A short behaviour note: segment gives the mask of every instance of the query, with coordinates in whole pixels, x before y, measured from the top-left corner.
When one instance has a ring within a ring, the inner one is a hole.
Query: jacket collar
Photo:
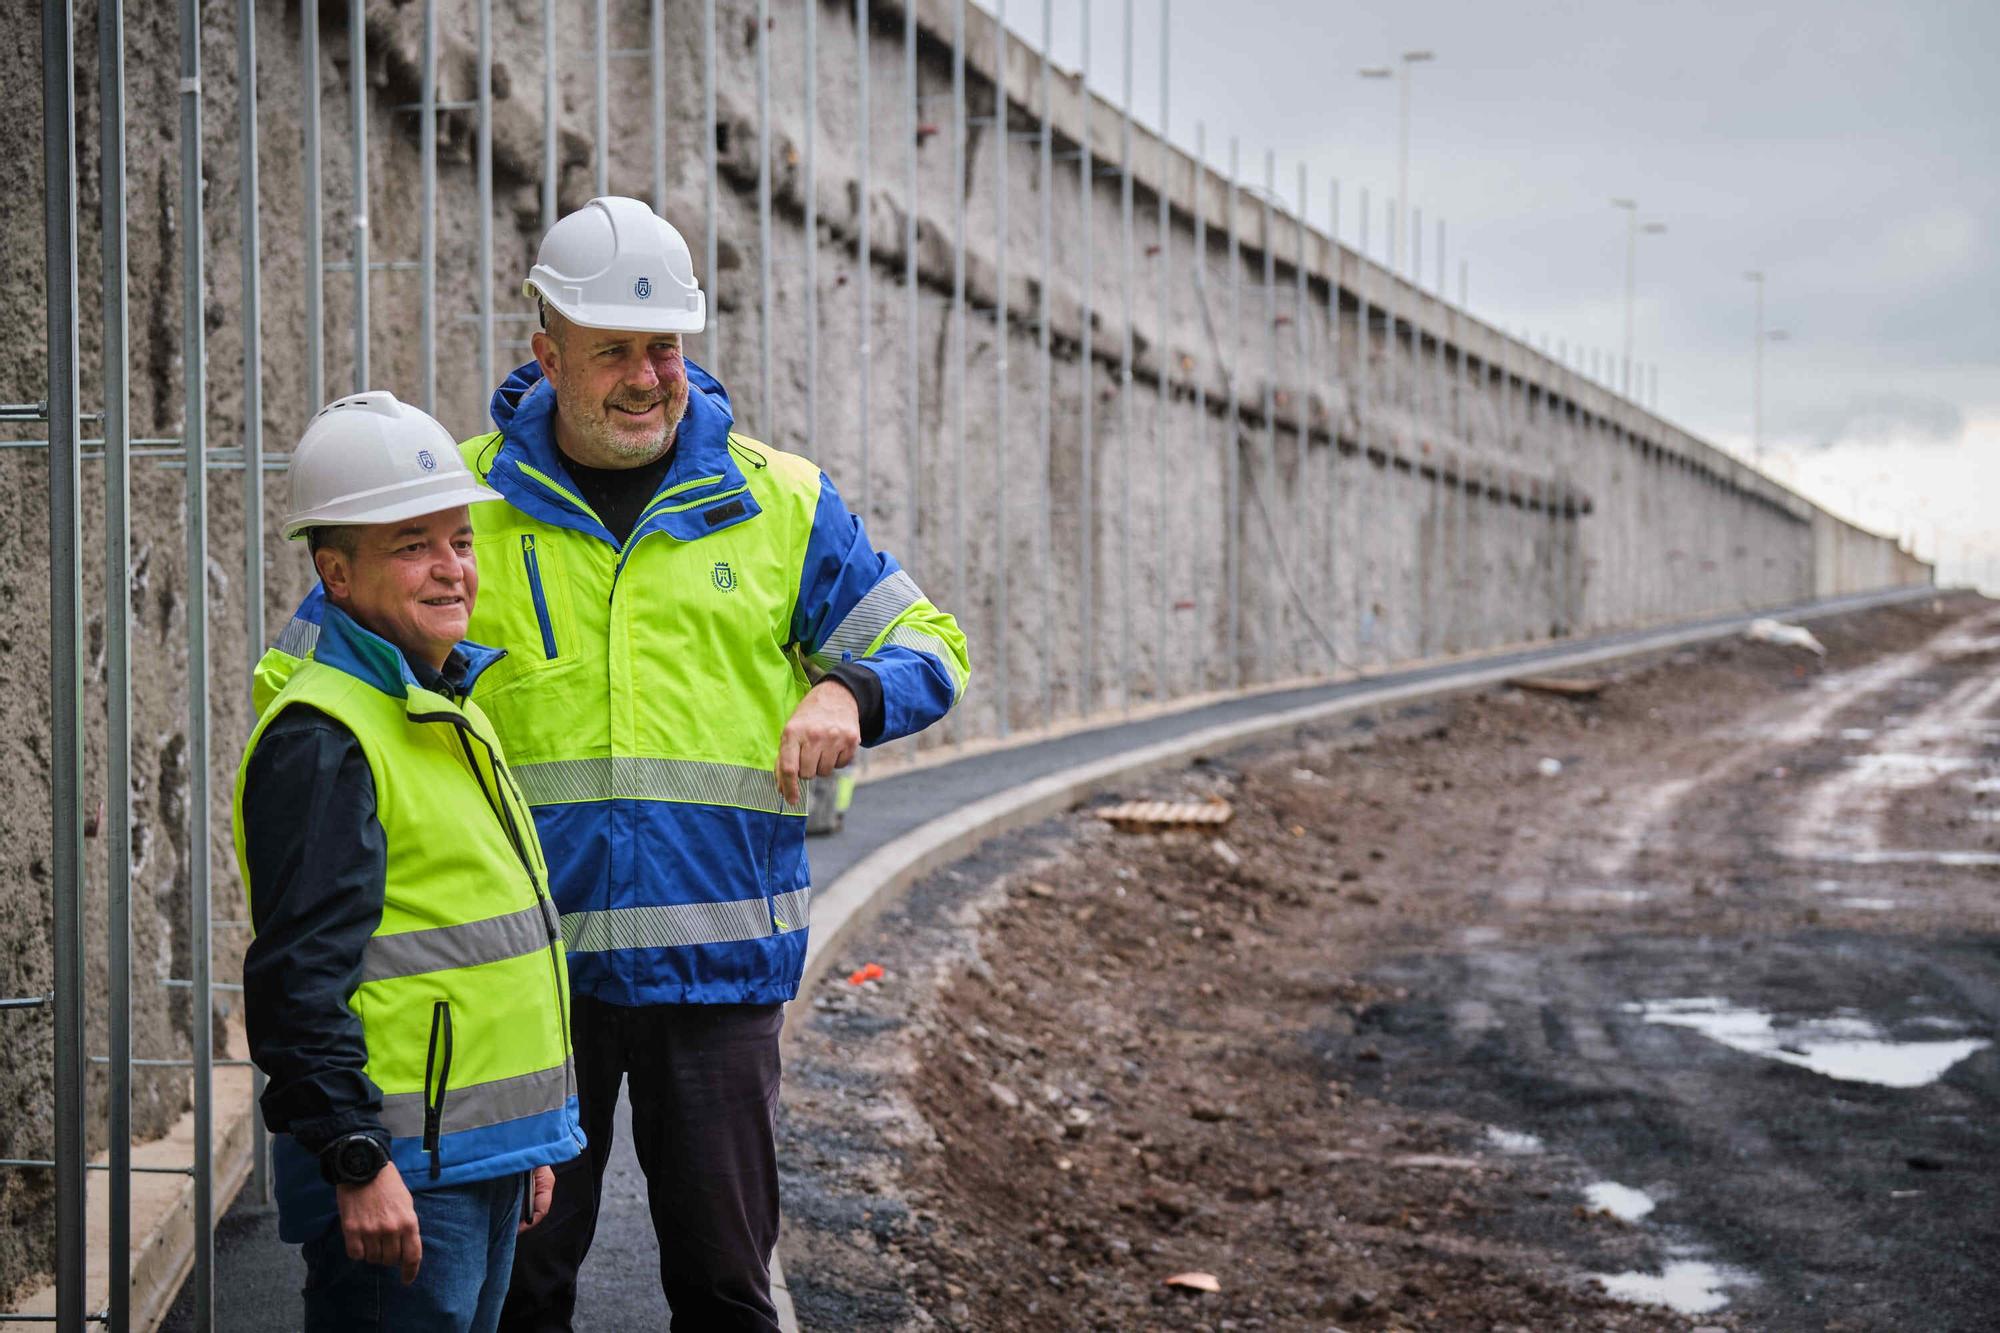
[[[677,430],[673,458],[625,549],[656,530],[681,541],[691,541],[751,519],[760,512],[732,445],[733,415],[725,388],[691,360],[686,365],[689,387],[688,405]],[[590,535],[617,549],[617,540],[590,509],[571,480],[554,436],[555,392],[532,361],[516,370],[494,394],[491,413],[504,438],[485,481],[524,514],[541,522]],[[759,454],[744,447],[742,454],[754,469],[767,465]]]
[[[436,693],[423,684],[402,651],[327,601],[322,586],[316,584],[293,617],[293,626],[316,623],[319,628],[311,652],[314,661],[346,673],[388,696],[408,700],[416,693]],[[458,693],[469,694],[478,676],[505,655],[505,651],[463,640],[451,652],[463,668],[455,685]]]

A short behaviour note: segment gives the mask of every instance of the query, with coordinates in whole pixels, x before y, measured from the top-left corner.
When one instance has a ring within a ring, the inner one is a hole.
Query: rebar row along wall
[[[307,560],[272,533],[285,493],[278,476],[248,524],[240,448],[254,439],[277,465],[319,400],[356,387],[389,387],[466,436],[483,430],[495,378],[526,359],[532,311],[518,289],[547,220],[608,188],[650,199],[689,236],[714,315],[689,352],[728,385],[744,432],[815,458],[932,597],[958,614],[972,643],[976,685],[931,747],[1226,690],[1637,624],[1928,580],[1925,566],[1299,221],[1291,183],[1193,160],[958,3],[611,0],[604,34],[579,2],[255,3],[257,274],[245,264],[246,137],[237,0],[203,0],[200,216],[182,207],[178,25],[168,5],[129,13],[124,104],[133,464],[129,571],[86,560],[85,790],[104,792],[107,600],[130,599],[134,1054],[159,1060],[190,1053],[189,922],[190,868],[205,859],[215,891],[217,977],[233,978],[245,939],[227,836],[191,846],[188,679],[211,681],[210,828],[223,831],[237,750],[250,725],[247,665],[307,586]],[[0,478],[13,502],[0,534],[0,668],[14,684],[3,738],[12,837],[0,851],[0,995],[50,990],[48,473],[35,426],[0,427]],[[0,401],[43,401],[42,154],[23,111],[0,158],[0,306],[21,345],[0,376]],[[82,406],[103,410],[97,11],[76,13]],[[188,344],[181,318],[188,226],[202,228],[209,567],[191,574],[185,554]],[[49,1156],[48,1026],[3,1015],[11,1058],[0,1074],[0,1157]],[[0,1171],[0,1288],[48,1270],[53,1199],[45,1172]],[[149,1065],[132,1072],[132,1135],[157,1137],[188,1105],[186,1071]],[[103,812],[87,815],[87,996],[105,995]],[[1321,182],[1311,211],[1381,239],[1393,216],[1348,183]],[[424,228],[425,19],[435,21],[435,230]],[[0,54],[7,87],[32,89],[42,74],[26,18]],[[190,576],[207,580],[209,660],[187,660]],[[104,499],[85,449],[85,552],[104,552]],[[246,394],[246,310],[261,310],[261,398]],[[319,253],[309,248],[307,191],[317,163]],[[86,1046],[104,1050],[104,1008],[92,1000]],[[357,212],[356,133],[363,144],[367,208]],[[94,1109],[109,1074],[89,1066]]]

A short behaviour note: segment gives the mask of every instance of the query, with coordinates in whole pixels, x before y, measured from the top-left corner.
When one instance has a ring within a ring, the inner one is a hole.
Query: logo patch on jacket
[[[738,585],[737,577],[727,562],[716,562],[712,570],[712,580],[716,588],[724,592],[734,591]]]

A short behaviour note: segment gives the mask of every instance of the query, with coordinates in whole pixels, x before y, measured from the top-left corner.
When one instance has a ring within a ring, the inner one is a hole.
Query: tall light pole
[[[1747,271],[1744,277],[1755,285],[1755,329],[1753,345],[1753,460],[1762,465],[1762,356],[1765,339],[1763,324],[1763,303],[1765,274],[1761,271]]]
[[[1634,394],[1634,365],[1633,361],[1636,261],[1636,245],[1639,234],[1657,235],[1666,232],[1665,224],[1654,222],[1642,224],[1638,221],[1638,206],[1635,200],[1625,198],[1615,198],[1610,201],[1613,206],[1625,211],[1628,217],[1624,301],[1624,335],[1622,353],[1622,393],[1629,398]]]
[[[1402,53],[1400,71],[1390,67],[1373,67],[1358,71],[1360,77],[1368,79],[1399,79],[1398,174],[1397,195],[1394,204],[1396,223],[1391,228],[1391,271],[1400,275],[1404,273],[1405,242],[1403,236],[1406,226],[1404,219],[1410,216],[1408,169],[1412,65],[1435,60],[1435,54],[1427,49]]]

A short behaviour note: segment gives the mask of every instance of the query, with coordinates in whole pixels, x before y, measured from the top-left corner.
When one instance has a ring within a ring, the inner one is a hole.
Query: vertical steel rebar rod
[[[183,435],[186,452],[186,601],[188,704],[188,810],[190,997],[190,1025],[193,1086],[193,1262],[194,1323],[197,1329],[211,1329],[214,1314],[213,1083],[210,912],[210,761],[208,633],[205,298],[200,0],[180,0],[180,97],[183,326],[182,351],[184,400]],[[365,247],[365,209],[357,208],[357,241]],[[357,151],[366,140],[357,133]],[[357,38],[357,61],[363,52]]]
[[[1227,686],[1234,690],[1242,685],[1242,620],[1241,609],[1243,534],[1241,482],[1242,464],[1239,437],[1239,394],[1237,366],[1223,365],[1227,395],[1224,419],[1225,500],[1227,517],[1225,544],[1227,564],[1227,639],[1228,657]],[[1241,348],[1240,242],[1237,225],[1240,184],[1240,141],[1235,135],[1230,140],[1226,216],[1230,306],[1228,351],[1217,350],[1221,356],[1228,356]]]
[[[492,86],[492,29],[491,0],[478,0],[477,18],[476,89],[476,184],[479,216],[477,225],[479,326],[480,393],[496,384],[494,321]]]
[[[1120,361],[1120,502],[1121,508],[1119,549],[1120,655],[1120,698],[1123,709],[1129,713],[1133,694],[1131,581],[1133,462],[1134,256],[1134,187],[1131,150],[1134,53],[1132,0],[1124,0],[1122,34],[1122,85],[1120,135],[1121,310],[1122,331]]]
[[[803,234],[805,279],[804,454],[810,458],[817,454],[817,398],[819,343],[818,247],[818,222],[815,149],[817,114],[817,21],[820,0],[804,0],[804,106],[802,184],[804,211]]]
[[[1205,330],[1210,319],[1207,303],[1207,214],[1201,191],[1207,169],[1205,122],[1195,122],[1195,160],[1191,178],[1190,204],[1194,219],[1193,269],[1196,294],[1196,316]],[[1206,634],[1201,612],[1199,553],[1200,541],[1187,542],[1189,554],[1189,594],[1193,607],[1190,653],[1191,688],[1198,693],[1206,688]],[[1192,373],[1195,392],[1195,467],[1201,464],[1209,434],[1207,415],[1207,369],[1197,358]],[[1198,482],[1190,486],[1191,532],[1200,533],[1200,495],[1205,488]]]
[[[1264,517],[1263,529],[1267,538],[1263,613],[1259,616],[1258,655],[1266,681],[1275,677],[1277,631],[1283,617],[1282,603],[1276,600],[1269,576],[1270,569],[1285,558],[1277,520],[1278,492],[1276,469],[1276,380],[1278,359],[1274,211],[1276,188],[1275,152],[1267,149],[1262,197],[1262,221],[1259,242],[1263,252],[1264,346],[1261,405],[1264,417],[1263,482],[1251,477]]]
[[[1285,557],[1295,570],[1305,552],[1306,486],[1311,420],[1311,387],[1308,377],[1308,302],[1307,249],[1308,169],[1303,162],[1297,168],[1298,200],[1296,223],[1295,308],[1294,312],[1297,443],[1290,522],[1290,548]],[[1305,670],[1306,632],[1303,622],[1292,637],[1293,672],[1298,675]]]
[[[108,1219],[109,1325],[113,1333],[127,1333],[130,1322],[130,1281],[115,1280],[131,1269],[131,810],[130,547],[128,250],[125,195],[126,178],[124,18],[122,0],[109,0],[100,9],[99,34],[101,252],[102,256],[105,497],[105,674],[107,690],[107,770],[106,774],[108,1126]]]
[[[1395,558],[1381,560],[1378,567],[1377,592],[1377,620],[1383,665],[1389,664],[1395,650],[1392,614],[1396,606],[1398,566]],[[1389,364],[1384,368],[1389,379],[1386,397],[1393,412],[1401,403],[1405,379],[1397,316],[1393,307],[1384,306],[1385,322],[1384,355]],[[1380,480],[1380,494],[1385,515],[1394,516],[1396,496],[1396,459],[1399,452],[1400,432],[1392,426],[1384,435],[1384,463]],[[1399,245],[1397,200],[1385,201],[1385,234],[1392,247]],[[1391,273],[1390,292],[1396,294],[1395,273]],[[1392,251],[1400,260],[1400,251]]]
[[[244,591],[247,667],[253,670],[262,652],[265,629],[263,539],[264,484],[263,451],[260,192],[255,0],[238,0],[238,58],[242,297],[244,376],[243,421]],[[269,1143],[261,1118],[254,1109],[266,1083],[262,1070],[252,1070],[251,1187],[258,1203],[270,1202]],[[426,364],[430,366],[430,323],[426,320]],[[111,603],[128,600],[107,594],[107,620]],[[112,1273],[123,1273],[127,1267],[113,1264]],[[107,565],[107,586],[109,578],[114,566]]]
[[[965,183],[968,145],[965,69],[966,0],[957,0],[953,6],[952,119],[953,280],[950,331],[953,419],[952,442],[952,537],[953,605],[970,615],[966,536],[966,402],[967,392],[966,251],[967,208]]]
[[[557,221],[558,199],[558,132],[559,118],[556,25],[556,0],[543,0],[541,17],[543,92],[542,177],[540,185],[542,231],[546,232]]]
[[[350,95],[353,144],[353,196],[351,214],[352,254],[354,285],[354,392],[359,393],[370,388],[369,329],[370,265],[367,84],[366,0],[350,0],[349,12],[350,72]]]
[[[437,143],[436,104],[437,0],[424,0],[420,92],[420,344],[423,404],[425,412],[436,416],[436,235]]]
[[[608,17],[606,0],[593,0],[595,149],[594,154],[594,194],[604,196],[610,194],[610,178]]]
[[[1008,239],[1009,171],[1009,104],[1006,75],[1006,0],[994,0],[993,135],[996,182],[995,263],[995,378],[994,443],[996,551],[995,556],[995,651],[1001,655],[996,680],[997,734],[1004,739],[1010,733],[1010,671],[1005,652],[1012,639],[1009,629],[1009,550],[1008,479],[1016,464],[1008,456],[1008,380],[1010,363]]]
[[[54,1003],[53,1148],[56,1220],[57,1322],[62,1329],[83,1328],[86,1273],[86,1155],[83,861],[81,466],[74,59],[74,18],[69,0],[44,0],[41,9],[48,426],[49,456],[51,759],[51,872]]]
[[[1046,726],[1054,717],[1052,548],[1053,544],[1052,433],[1053,425],[1053,349],[1050,287],[1054,277],[1052,70],[1053,14],[1052,0],[1043,0],[1040,58],[1040,119],[1038,139],[1040,241],[1037,326],[1040,363],[1037,436],[1039,445],[1038,482],[1040,517],[1037,554],[1040,596],[1040,653],[1042,720]]]
[[[873,505],[871,431],[872,317],[871,150],[872,142],[870,68],[870,0],[853,0],[857,42],[857,171],[858,183],[857,234],[857,292],[859,315],[857,330],[858,378],[858,417],[857,426],[860,479],[860,510],[864,524],[873,521]]]
[[[302,152],[302,204],[307,401],[306,412],[312,413],[326,402],[323,347],[324,251],[320,148],[321,108],[319,56],[319,6],[316,0],[299,0],[301,30]]]
[[[1337,179],[1330,182],[1327,233],[1329,240],[1328,306],[1327,319],[1331,376],[1327,390],[1329,438],[1325,485],[1325,594],[1323,602],[1328,618],[1328,642],[1338,645],[1337,606],[1338,602],[1337,571],[1338,462],[1340,457],[1340,429],[1345,407],[1344,390],[1339,405],[1335,400],[1335,388],[1342,388],[1340,323],[1341,253],[1339,242],[1340,210],[1340,187]]]
[[[1168,694],[1165,651],[1170,593],[1166,551],[1167,469],[1166,423],[1171,404],[1172,345],[1168,322],[1169,300],[1168,276],[1171,257],[1169,186],[1172,152],[1169,140],[1169,71],[1170,0],[1161,0],[1159,69],[1160,107],[1157,141],[1159,146],[1159,169],[1156,184],[1157,230],[1157,281],[1155,338],[1159,375],[1156,398],[1154,448],[1155,513],[1153,562],[1155,583],[1154,694],[1161,699]]]
[[[1088,84],[1091,27],[1090,0],[1080,0],[1081,43],[1079,93],[1081,119],[1079,154],[1079,188],[1081,228],[1079,393],[1080,435],[1078,519],[1079,537],[1079,585],[1082,674],[1079,689],[1079,715],[1089,716],[1095,696],[1095,503],[1093,331],[1093,220],[1094,168],[1091,140],[1093,101]]]
[[[651,103],[653,205],[656,212],[664,216],[667,210],[667,99],[665,69],[665,0],[649,0],[648,66]]]
[[[907,307],[907,344],[905,349],[908,402],[905,435],[906,473],[906,548],[912,561],[920,560],[921,472],[921,312],[918,247],[919,169],[918,156],[920,131],[916,5],[904,5],[903,49],[905,86],[907,196],[903,231],[904,273]]]
[[[1368,417],[1373,405],[1373,343],[1371,305],[1368,294],[1368,254],[1371,211],[1369,192],[1364,186],[1359,195],[1357,294],[1356,455],[1360,467],[1357,483],[1356,552],[1353,576],[1356,656],[1358,671],[1364,634],[1372,647],[1376,628],[1368,598],[1367,586],[1376,559],[1367,532],[1369,513],[1368,493],[1373,490]]]
[[[769,441],[774,437],[775,417],[773,409],[772,268],[770,70],[770,33],[769,0],[756,0],[755,9],[757,105],[758,109],[757,207],[760,328],[759,333],[759,398],[753,419],[759,434]]]
[[[708,285],[704,352],[714,361],[720,361],[721,320],[719,295],[718,248],[719,175],[718,164],[717,79],[715,0],[703,0],[702,21],[705,194],[704,268],[702,278]]]

